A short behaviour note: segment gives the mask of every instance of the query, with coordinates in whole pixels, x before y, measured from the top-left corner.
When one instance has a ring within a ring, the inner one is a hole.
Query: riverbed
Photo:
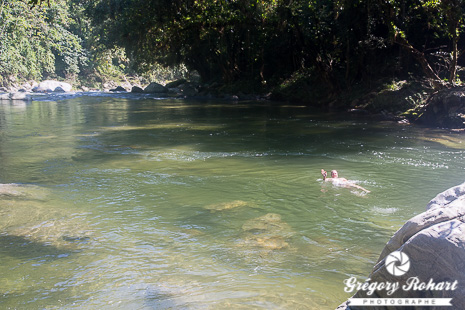
[[[426,203],[440,192],[465,181],[465,139],[463,134],[338,113],[322,113],[303,106],[272,102],[195,101],[94,95],[59,101],[5,102],[0,103],[0,266],[0,308],[96,309],[333,309],[351,295],[344,291],[343,281],[352,276],[365,280],[388,239],[408,219],[425,210]],[[340,175],[371,192],[335,186],[322,181],[320,169],[337,169]]]

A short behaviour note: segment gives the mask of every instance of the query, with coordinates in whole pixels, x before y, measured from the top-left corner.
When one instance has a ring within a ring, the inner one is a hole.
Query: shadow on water
[[[163,287],[160,283],[156,284],[146,283],[139,283],[137,284],[132,284],[121,288],[114,292],[113,293],[121,298],[121,296],[130,295],[128,298],[119,305],[121,308],[155,309],[183,309],[182,305],[184,302],[181,297],[169,291],[169,289],[163,289]]]
[[[35,241],[29,239],[23,236],[7,235],[0,235],[0,256],[6,256],[13,257],[21,259],[43,259],[52,260],[60,258],[69,256],[73,252],[65,249],[61,249],[45,242]]]
[[[310,108],[299,108],[267,103],[229,104],[196,104],[173,101],[158,103],[143,100],[136,103],[119,99],[112,104],[99,104],[87,107],[85,114],[86,123],[96,126],[95,135],[82,140],[79,147],[81,151],[73,157],[73,161],[98,160],[110,160],[115,156],[150,150],[154,147],[161,149],[190,146],[198,152],[241,152],[304,153],[321,154],[337,152],[356,153],[360,151],[360,144],[373,142],[381,137],[388,148],[396,143],[385,138],[387,132],[401,129],[393,129],[388,126],[368,126],[371,120],[343,115],[323,115]],[[108,118],[100,118],[103,113]],[[321,121],[329,118],[331,121]]]

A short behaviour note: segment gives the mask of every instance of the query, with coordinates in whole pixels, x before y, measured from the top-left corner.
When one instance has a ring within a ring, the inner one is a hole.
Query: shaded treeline
[[[336,93],[357,83],[384,77],[415,75],[429,78],[436,87],[458,82],[460,74],[461,55],[465,46],[463,42],[463,21],[465,3],[460,0],[405,1],[389,0],[342,0],[338,1],[318,0],[149,0],[74,0],[62,1],[56,0],[50,7],[57,3],[65,3],[71,8],[79,7],[79,18],[86,21],[86,28],[78,27],[80,32],[70,31],[83,41],[84,51],[89,51],[91,62],[93,53],[112,50],[119,46],[125,50],[129,67],[136,72],[149,71],[155,63],[170,66],[185,64],[188,69],[197,71],[204,82],[221,81],[228,83],[247,81],[260,85],[277,85],[297,74],[309,76],[326,86],[328,94]]]

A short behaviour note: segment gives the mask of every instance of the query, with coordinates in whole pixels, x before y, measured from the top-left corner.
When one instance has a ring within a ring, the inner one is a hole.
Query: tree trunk
[[[444,88],[444,84],[434,70],[432,69],[423,53],[416,49],[404,38],[400,35],[395,35],[395,42],[400,45],[408,51],[420,64],[424,73],[428,78],[432,80],[433,86],[435,89],[439,89]]]
[[[453,44],[452,49],[452,60],[449,71],[450,73],[449,81],[454,85],[456,80],[457,61],[458,57],[457,44],[458,38],[457,33],[457,29],[455,28],[453,32],[453,36],[452,43]]]

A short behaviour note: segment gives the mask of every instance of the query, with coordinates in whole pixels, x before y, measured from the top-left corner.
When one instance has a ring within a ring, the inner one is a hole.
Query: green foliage
[[[345,0],[332,1],[326,0],[203,0],[149,0],[100,0],[88,2],[87,11],[93,21],[93,25],[100,35],[98,43],[110,47],[117,45],[125,49],[132,65],[139,70],[148,68],[153,64],[174,65],[185,64],[189,69],[198,71],[204,81],[222,79],[229,83],[244,79],[268,85],[270,81],[280,85],[279,79],[291,79],[295,72],[311,70],[327,88],[329,93],[336,93],[361,80],[369,80],[377,76],[413,71],[419,63],[428,77],[455,79],[455,69],[461,48],[460,41],[463,27],[464,5],[461,0],[428,1],[422,0],[401,0],[379,1]],[[411,55],[399,55],[400,42],[407,47]]]
[[[0,76],[16,75],[32,78],[57,75],[70,78],[77,76],[94,76],[102,81],[131,74],[159,80],[168,75],[185,76],[187,71],[197,72],[204,82],[219,80],[235,85],[248,84],[268,90],[273,86],[277,86],[277,93],[300,93],[310,97],[310,91],[333,99],[340,92],[381,77],[394,76],[405,79],[408,71],[436,80],[438,85],[457,82],[462,73],[460,56],[465,50],[463,39],[465,0],[400,0],[378,1],[348,0],[144,0],[3,0],[0,24]],[[166,68],[185,68],[177,73]]]
[[[380,91],[372,100],[368,108],[376,112],[380,112],[385,111],[397,114],[403,111],[418,109],[421,105],[425,104],[430,94],[430,90],[421,83],[419,82],[393,81],[385,86],[389,88]]]
[[[160,0],[101,0],[88,2],[87,10],[99,35],[98,43],[108,47],[116,45],[124,47],[134,68],[145,70],[155,62],[170,66],[185,64],[189,70],[197,70],[204,81],[219,79],[229,82],[245,79],[266,85],[281,78],[291,77],[296,71],[312,69],[327,84],[332,93],[360,78],[382,70],[384,61],[373,56],[387,46],[387,27],[383,27],[382,6],[361,1],[296,0],[292,1],[278,0],[207,0],[203,1],[181,0],[174,1]]]
[[[31,8],[29,4],[23,1],[16,0],[2,1],[0,20],[0,75],[4,77],[11,76],[16,76],[27,79],[39,79],[43,77],[58,75],[65,77],[71,77],[77,75],[87,64],[88,56],[82,45],[82,39],[69,30],[74,21],[68,7],[67,1],[62,0],[50,1],[48,6],[35,7]]]
[[[385,15],[385,19],[390,27],[390,32],[395,41],[405,48],[421,65],[423,71],[427,77],[443,81],[447,80],[451,83],[455,83],[457,77],[456,73],[459,65],[458,59],[465,47],[463,43],[460,39],[463,35],[465,7],[465,1],[461,0],[447,0],[395,1],[390,1],[385,8],[393,14]]]

